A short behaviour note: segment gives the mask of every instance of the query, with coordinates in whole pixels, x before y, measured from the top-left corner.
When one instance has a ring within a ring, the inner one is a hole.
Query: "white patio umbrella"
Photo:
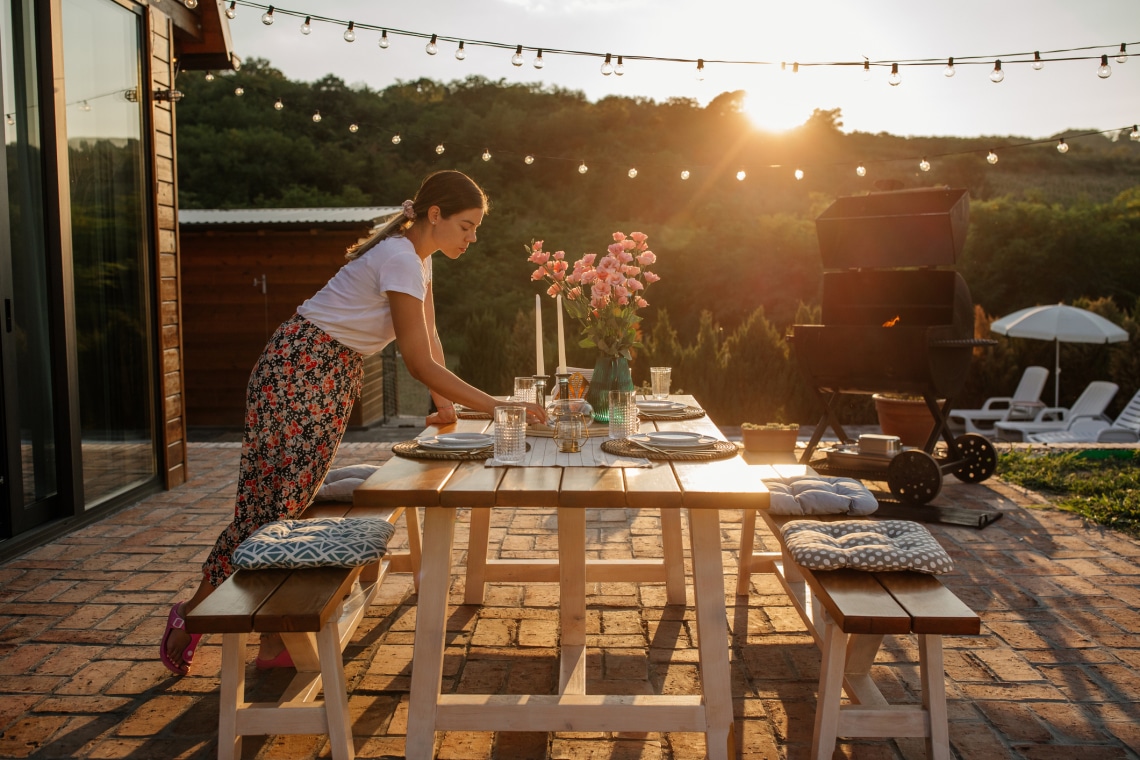
[[[991,331],[1003,336],[1044,340],[1052,340],[1055,344],[1055,406],[1059,406],[1060,354],[1059,343],[1112,343],[1128,341],[1129,335],[1126,331],[1110,321],[1088,310],[1062,304],[1054,304],[1023,309],[1000,318],[991,324]]]

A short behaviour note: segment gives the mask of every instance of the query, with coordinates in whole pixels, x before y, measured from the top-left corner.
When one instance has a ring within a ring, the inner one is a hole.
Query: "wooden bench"
[[[185,618],[190,633],[219,633],[223,636],[220,692],[218,757],[222,760],[240,758],[243,735],[300,734],[328,734],[334,760],[351,760],[354,754],[342,654],[388,573],[418,569],[417,557],[406,555],[386,555],[377,563],[361,568],[334,568],[237,570]],[[277,702],[245,702],[246,645],[250,633],[280,633],[298,672]],[[309,506],[303,517],[356,516],[380,517],[394,523],[406,512],[402,507],[389,508],[355,507],[346,503],[326,503]],[[347,609],[344,603],[359,578],[363,596]],[[412,546],[418,548],[418,530],[409,510],[405,519],[410,533],[416,533]],[[315,699],[323,686],[324,700]]]
[[[762,514],[781,547],[782,560],[771,561],[772,568],[822,652],[822,659],[811,757],[821,760],[832,758],[837,737],[925,737],[928,757],[941,760],[950,758],[942,643],[943,635],[978,635],[981,619],[933,575],[916,572],[868,572],[852,570],[814,571],[797,565],[786,550],[780,527],[790,520],[806,518]],[[869,674],[885,634],[916,634],[918,639],[921,693],[921,705],[892,705],[887,702]],[[852,704],[840,704],[845,690]],[[830,519],[851,519],[843,515]]]

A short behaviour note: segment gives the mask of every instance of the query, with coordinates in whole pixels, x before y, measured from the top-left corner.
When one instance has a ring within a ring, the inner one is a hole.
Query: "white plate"
[[[714,437],[695,433],[680,431],[660,431],[633,435],[628,438],[634,442],[656,447],[679,448],[689,448],[709,446],[719,440]]]
[[[686,405],[682,403],[666,400],[642,399],[635,402],[639,410],[650,412],[658,412],[677,411],[685,409]]]
[[[450,433],[428,438],[419,439],[419,444],[426,449],[450,450],[470,450],[482,448],[492,445],[494,440],[492,435],[477,433]]]

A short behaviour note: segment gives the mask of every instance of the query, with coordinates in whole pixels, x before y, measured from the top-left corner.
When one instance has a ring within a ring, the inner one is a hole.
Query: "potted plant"
[[[935,421],[922,396],[885,393],[873,394],[873,396],[881,430],[886,435],[898,436],[904,446],[923,447],[935,425]]]
[[[774,423],[757,424],[745,422],[741,426],[744,450],[758,452],[785,451],[794,451],[799,429],[799,425]]]

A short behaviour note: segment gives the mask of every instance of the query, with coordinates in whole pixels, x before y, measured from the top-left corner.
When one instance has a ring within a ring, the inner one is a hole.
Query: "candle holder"
[[[546,403],[545,394],[547,378],[549,376],[535,374],[534,379],[535,403],[541,407],[545,407]]]

